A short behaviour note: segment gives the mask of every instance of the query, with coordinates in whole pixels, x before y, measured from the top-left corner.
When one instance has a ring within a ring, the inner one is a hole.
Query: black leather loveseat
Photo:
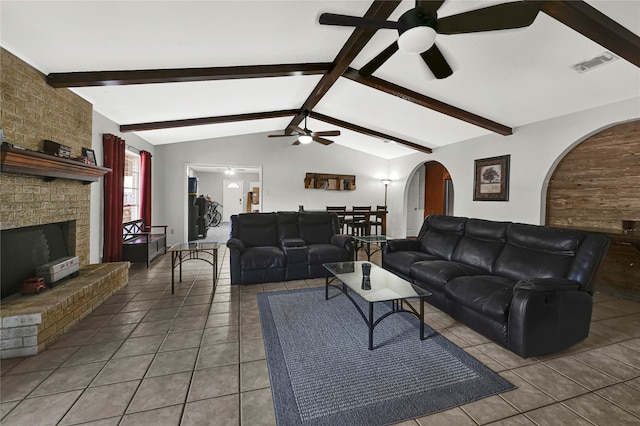
[[[319,212],[279,212],[275,213],[249,213],[231,216],[231,237],[227,243],[230,253],[231,284],[247,284],[324,277],[325,271],[322,264],[327,263],[354,260],[354,247],[350,236],[341,234],[337,215],[333,213]]]
[[[574,345],[588,336],[592,309],[592,289],[591,280],[610,243],[607,235],[568,229],[436,215],[426,217],[417,239],[390,240],[383,250],[383,267],[433,293],[428,302],[449,314],[454,318],[522,357],[538,356],[553,353]]]

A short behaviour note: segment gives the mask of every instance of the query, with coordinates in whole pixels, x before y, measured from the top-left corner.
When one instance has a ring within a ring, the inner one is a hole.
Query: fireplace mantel
[[[87,183],[97,182],[105,174],[111,171],[111,169],[82,163],[78,161],[62,158],[34,151],[12,147],[3,144],[1,152],[1,172],[40,176],[48,180],[59,178],[78,180]]]

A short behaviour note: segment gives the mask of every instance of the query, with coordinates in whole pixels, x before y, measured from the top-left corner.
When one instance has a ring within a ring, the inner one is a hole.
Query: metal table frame
[[[357,261],[358,251],[363,249],[367,255],[367,260],[370,261],[372,255],[383,250],[386,242],[393,238],[383,235],[366,235],[364,236],[353,236],[354,244],[354,261]],[[379,247],[377,249],[371,250],[371,244],[377,245]]]
[[[208,263],[212,265],[213,273],[213,285],[215,290],[217,280],[216,280],[218,273],[218,262],[217,257],[218,253],[219,243],[215,242],[192,242],[184,243],[175,243],[168,251],[171,253],[171,286],[172,294],[174,294],[175,287],[174,282],[175,282],[174,273],[177,265],[179,268],[179,282],[182,282],[182,263],[191,260],[200,260]],[[212,255],[212,260],[200,256],[200,253],[206,253]]]
[[[358,304],[349,293],[349,286],[343,282],[341,286],[332,284],[333,281],[340,280],[328,269],[326,269],[325,294],[325,300],[329,299],[329,287],[333,287],[338,289],[350,300],[362,317],[368,327],[368,349],[373,351],[373,333],[376,326],[384,319],[393,314],[400,313],[408,313],[417,317],[420,323],[419,330],[420,336],[420,340],[425,340],[427,337],[424,332],[425,328],[424,319],[424,305],[425,297],[431,296],[431,293],[398,299],[394,299],[375,301],[367,301],[368,305],[368,315],[365,314]],[[374,312],[374,303],[384,303],[391,302],[391,311],[388,312],[375,319]],[[407,302],[405,305],[404,300],[419,298],[419,309],[417,310]],[[373,263],[371,267],[376,267]],[[357,264],[362,262],[353,262]],[[407,284],[412,285],[408,281]],[[384,271],[390,274],[390,272]]]

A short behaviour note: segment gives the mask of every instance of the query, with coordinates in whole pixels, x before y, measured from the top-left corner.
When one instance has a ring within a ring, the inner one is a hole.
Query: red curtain
[[[141,183],[140,187],[141,207],[141,217],[147,226],[152,225],[152,217],[151,184],[151,162],[152,154],[146,151],[140,151],[141,165]]]
[[[113,262],[122,260],[122,238],[123,232],[122,227],[124,188],[125,141],[117,136],[110,134],[103,134],[103,145],[104,167],[109,167],[112,171],[106,174],[103,179],[104,193],[104,231],[103,254],[103,262]]]

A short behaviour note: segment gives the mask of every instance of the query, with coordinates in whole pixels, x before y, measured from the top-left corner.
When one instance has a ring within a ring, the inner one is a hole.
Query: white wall
[[[390,186],[390,226],[389,235],[400,235],[406,224],[406,209],[404,199],[408,179],[416,168],[429,160],[436,160],[443,164],[451,174],[455,190],[454,215],[460,216],[520,222],[534,224],[543,224],[545,219],[546,188],[551,174],[560,160],[573,146],[602,129],[618,123],[640,118],[640,98],[636,97],[628,100],[517,128],[511,136],[490,135],[435,149],[431,155],[415,154],[390,161],[390,173],[394,181]],[[473,201],[474,160],[506,154],[511,154],[509,202]]]
[[[152,217],[154,222],[157,216],[155,212],[160,208],[155,197],[159,190],[156,184],[156,177],[159,173],[155,163],[154,146],[132,133],[120,133],[119,129],[119,125],[93,110],[92,139],[92,148],[95,152],[98,165],[102,166],[104,163],[102,138],[104,133],[110,133],[119,136],[125,140],[127,145],[135,148],[138,150],[146,150],[152,154],[152,203],[153,201]],[[99,182],[91,183],[90,233],[90,263],[99,263],[102,261],[103,239],[103,215],[104,203],[103,178]]]
[[[161,206],[154,212],[155,222],[169,225],[169,244],[182,241],[186,238],[184,234],[186,181],[186,164],[230,165],[237,168],[262,166],[262,211],[297,210],[299,205],[304,205],[306,210],[325,209],[326,205],[375,205],[384,203],[384,185],[380,182],[388,173],[388,161],[380,158],[341,147],[337,144],[326,146],[315,143],[303,146],[292,146],[290,141],[286,142],[266,138],[267,133],[247,135],[155,146],[154,167],[162,172],[158,179],[154,196]],[[304,177],[307,172],[346,174],[356,175],[357,190],[353,191],[324,191],[304,188]],[[156,192],[158,188],[163,188],[161,193]]]
[[[511,136],[490,135],[436,149],[430,155],[418,153],[389,161],[344,148],[336,144],[326,147],[316,144],[305,146],[292,146],[287,142],[269,140],[264,133],[165,145],[152,146],[132,133],[119,134],[117,125],[94,111],[93,145],[99,164],[102,164],[102,133],[111,133],[124,137],[128,144],[153,153],[153,222],[166,225],[175,232],[169,235],[169,244],[185,240],[186,164],[203,164],[263,167],[262,211],[296,210],[301,203],[307,209],[324,209],[326,205],[382,205],[384,201],[384,187],[379,180],[387,177],[394,180],[388,187],[388,235],[403,236],[406,232],[406,202],[407,179],[426,161],[435,160],[443,164],[451,174],[455,190],[454,215],[538,224],[543,224],[547,182],[557,163],[573,146],[602,129],[621,122],[640,118],[640,99],[636,97],[625,101],[517,128]],[[511,154],[510,198],[508,202],[473,202],[473,160]],[[302,182],[306,172],[356,174],[357,191],[329,191],[305,189]],[[91,263],[100,262],[102,250],[102,183],[91,184]]]

